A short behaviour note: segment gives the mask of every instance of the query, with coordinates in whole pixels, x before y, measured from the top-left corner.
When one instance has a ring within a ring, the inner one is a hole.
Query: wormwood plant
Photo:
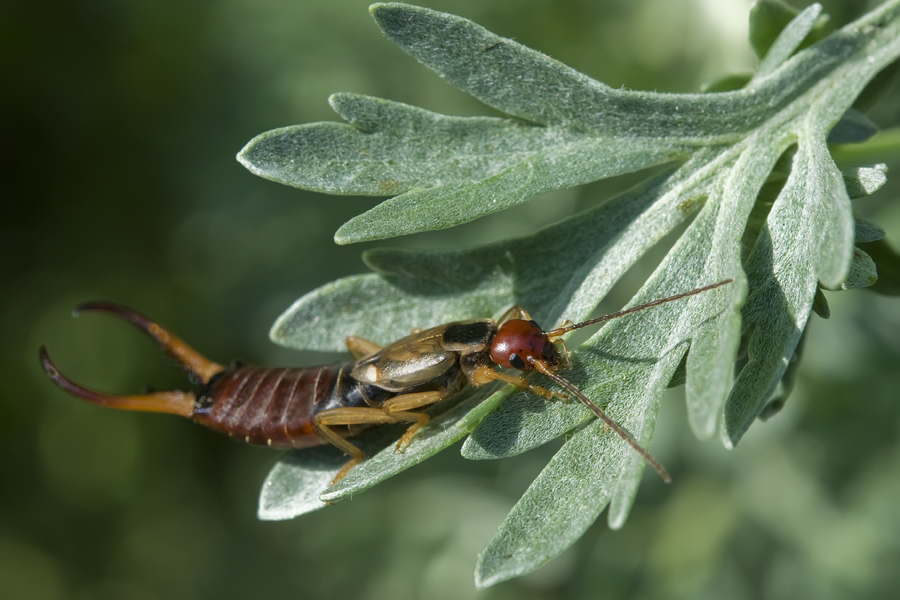
[[[900,55],[900,0],[890,0],[861,19],[825,36],[826,21],[818,3],[799,13],[776,0],[756,2],[751,17],[751,41],[762,60],[754,76],[724,78],[704,94],[664,94],[613,89],[540,54],[462,18],[404,4],[374,4],[370,13],[389,39],[452,84],[510,117],[450,117],[395,102],[354,94],[335,94],[329,103],[348,123],[316,123],[273,130],[254,138],[237,157],[254,174],[292,186],[336,194],[395,195],[340,227],[334,239],[343,244],[450,227],[516,205],[535,195],[657,165],[670,165],[647,181],[593,209],[524,238],[444,253],[378,249],[363,256],[374,273],[340,279],[299,299],[273,326],[271,339],[288,347],[335,351],[351,333],[386,344],[407,334],[411,326],[428,327],[454,320],[498,315],[514,303],[526,306],[543,326],[586,319],[622,274],[663,237],[688,219],[690,225],[633,300],[632,305],[733,277],[734,284],[611,322],[572,353],[574,368],[566,375],[649,448],[661,397],[667,386],[685,383],[689,421],[697,437],[708,438],[718,429],[726,446],[734,446],[756,418],[775,411],[789,390],[792,362],[811,310],[828,314],[821,289],[864,287],[876,281],[875,262],[854,244],[875,241],[884,235],[876,226],[853,219],[851,199],[872,193],[886,181],[883,165],[841,173],[829,152],[829,143],[861,143],[877,132],[872,122],[850,107],[868,82]],[[333,487],[328,485],[345,458],[333,447],[289,453],[270,473],[260,498],[261,519],[287,519],[357,494],[466,437],[461,453],[472,460],[514,456],[569,432],[565,443],[517,503],[476,562],[476,584],[486,586],[533,570],[572,544],[607,506],[610,527],[623,526],[645,467],[639,455],[577,403],[550,402],[516,389],[487,387],[465,392],[460,402],[431,421],[399,455],[379,431],[361,442],[375,454]]]

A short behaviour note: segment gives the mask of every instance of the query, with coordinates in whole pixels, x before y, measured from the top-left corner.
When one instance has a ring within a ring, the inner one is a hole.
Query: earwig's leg
[[[520,319],[528,321],[532,320],[530,314],[523,308],[517,305],[512,307],[502,315],[498,322],[497,321],[498,326],[502,325],[506,322],[515,319]]]
[[[344,340],[349,352],[353,355],[353,357],[357,360],[373,355],[382,349],[382,347],[374,342],[357,336],[349,336]]]
[[[104,394],[87,389],[75,383],[60,373],[50,359],[45,348],[41,347],[40,352],[40,358],[43,368],[50,379],[59,387],[70,394],[89,402],[106,407],[128,410],[169,413],[189,417],[193,415],[196,399],[195,394],[181,391],[159,392],[130,396],[118,396]]]
[[[477,385],[482,385],[491,381],[497,380],[514,385],[520,388],[529,390],[543,397],[550,399],[555,397],[566,401],[570,400],[568,396],[531,384],[526,379],[499,372],[485,366],[482,366],[475,369],[471,376],[472,381]]]
[[[562,346],[560,353],[563,357],[565,364],[564,369],[572,369],[572,364],[570,359],[569,352],[567,346],[565,342],[561,337],[551,341],[558,347]]]
[[[340,469],[331,483],[333,485],[343,478],[350,470],[365,458],[365,452],[333,431],[329,426],[361,424],[374,424],[393,423],[398,421],[379,409],[359,407],[361,408],[338,408],[322,410],[315,418],[315,423],[318,430],[325,439],[352,458]]]
[[[223,366],[208,360],[180,339],[146,317],[126,307],[108,302],[89,302],[76,307],[73,312],[76,315],[84,311],[101,312],[115,315],[129,322],[146,333],[156,341],[161,349],[177,360],[185,369],[197,375],[204,384],[208,383],[213,376],[225,370]]]
[[[401,452],[408,446],[416,432],[429,421],[429,415],[422,413],[407,412],[439,401],[447,397],[444,393],[437,391],[404,394],[390,399],[382,403],[382,409],[388,414],[399,419],[415,421],[407,430],[396,445],[395,450]]]

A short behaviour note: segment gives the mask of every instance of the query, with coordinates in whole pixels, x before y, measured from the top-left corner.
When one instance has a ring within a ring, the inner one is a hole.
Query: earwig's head
[[[540,360],[552,368],[557,366],[560,362],[560,354],[557,347],[534,321],[515,319],[506,322],[500,327],[491,344],[490,353],[492,360],[497,364],[503,367],[525,371],[534,369],[533,360]]]

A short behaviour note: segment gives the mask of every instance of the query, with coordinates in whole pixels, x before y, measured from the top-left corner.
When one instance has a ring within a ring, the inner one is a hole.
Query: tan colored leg
[[[520,388],[529,390],[545,398],[551,399],[555,397],[563,400],[568,401],[569,397],[563,394],[557,393],[532,384],[523,378],[510,375],[496,371],[485,366],[476,368],[472,374],[472,381],[477,385],[482,385],[491,381],[497,380],[514,385]]]
[[[374,342],[357,336],[349,336],[345,339],[345,343],[349,351],[357,361],[376,353],[382,349],[382,347]]]
[[[560,352],[565,362],[565,366],[563,368],[567,370],[572,368],[572,364],[570,359],[569,352],[567,346],[565,342],[562,338],[558,338],[552,341],[556,345],[561,348]]]
[[[317,429],[325,439],[351,457],[350,461],[343,466],[332,481],[332,486],[345,476],[350,470],[364,459],[365,454],[362,450],[333,431],[329,426],[343,425],[393,423],[398,421],[378,408],[337,408],[324,410],[316,415],[315,422]]]
[[[512,307],[502,315],[498,322],[498,326],[502,325],[506,322],[515,319],[520,319],[528,321],[532,320],[530,314],[523,308],[517,305]]]
[[[439,391],[430,391],[417,393],[405,394],[386,400],[382,405],[382,409],[389,414],[393,414],[398,411],[408,411],[435,403],[443,399],[445,395]]]
[[[428,414],[408,411],[435,403],[445,398],[444,393],[437,391],[399,395],[386,401],[382,405],[382,409],[392,417],[408,421],[414,421],[413,425],[408,428],[395,447],[395,451],[403,452],[410,442],[415,433],[431,419]]]

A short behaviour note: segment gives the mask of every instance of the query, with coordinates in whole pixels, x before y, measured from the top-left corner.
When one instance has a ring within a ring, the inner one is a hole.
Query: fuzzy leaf
[[[759,58],[764,58],[775,41],[786,26],[797,16],[799,11],[782,0],[757,0],[750,9],[749,26],[749,40],[752,48]]]
[[[829,154],[828,139],[860,141],[873,129],[851,107],[857,95],[880,70],[900,57],[900,0],[890,0],[870,14],[804,49],[823,29],[818,4],[770,29],[760,70],[741,90],[722,93],[671,95],[613,89],[462,18],[401,4],[374,4],[371,13],[388,38],[452,84],[512,118],[463,118],[440,115],[394,102],[350,94],[333,95],[332,107],[349,122],[302,125],[265,133],[250,142],[238,158],[252,170],[282,183],[337,193],[398,194],[342,227],[337,237],[344,243],[451,226],[522,202],[530,195],[677,160],[645,183],[592,210],[520,239],[449,252],[371,251],[365,260],[377,273],[346,278],[303,296],[274,324],[272,339],[291,347],[337,350],[350,333],[388,344],[418,327],[499,314],[518,303],[548,328],[565,319],[584,320],[631,265],[681,223],[694,218],[630,305],[731,278],[732,284],[611,321],[572,354],[574,367],[564,375],[649,448],[661,395],[671,382],[685,379],[689,421],[697,436],[710,437],[719,423],[725,444],[733,447],[756,418],[769,415],[789,386],[792,365],[811,309],[828,312],[819,288],[848,286],[871,265],[860,255],[854,260],[854,238],[869,239],[876,233],[854,222],[849,199],[872,193],[885,182],[884,165],[842,175]],[[609,503],[609,525],[620,528],[626,519],[644,469],[643,460],[626,443],[596,423],[583,405],[541,399],[527,392],[485,389],[464,397],[421,430],[403,455],[388,445],[319,497],[332,502],[359,492],[469,435],[461,451],[469,458],[496,458],[521,452],[576,430],[531,486],[478,559],[476,577],[482,587],[532,570],[570,545]],[[295,465],[272,470],[270,515],[318,507],[312,492],[298,491],[293,509],[290,488],[311,480],[316,497],[326,476],[291,455]],[[883,240],[864,243],[876,263]],[[742,337],[748,354],[734,370]],[[773,0],[756,3],[756,7],[782,6]]]
[[[871,257],[865,252],[858,248],[854,248],[854,254],[850,269],[846,279],[840,286],[842,290],[863,288],[873,286],[878,280],[877,268]]]
[[[327,506],[319,497],[322,492],[331,486],[331,482],[349,458],[333,445],[292,451],[279,460],[269,473],[264,483],[260,494],[258,516],[259,520],[287,520]],[[358,445],[368,452],[378,451],[402,434],[403,428],[385,427],[370,433],[355,441]]]
[[[856,218],[854,221],[854,235],[855,243],[868,243],[880,240],[885,237],[885,231],[873,223],[862,219]]]
[[[845,174],[844,179],[848,194],[851,199],[858,199],[872,194],[882,187],[887,182],[887,167],[884,163],[870,167],[862,167]]]
[[[828,138],[829,144],[845,144],[865,142],[879,132],[877,125],[873,122],[865,115],[856,110],[851,107],[843,116],[830,132]]]
[[[822,11],[821,5],[816,3],[809,6],[787,24],[768,49],[760,64],[754,77],[757,81],[773,72],[785,62],[797,49],[813,28]]]
[[[793,68],[780,70],[739,91],[719,94],[671,95],[613,89],[589,78],[541,54],[493,34],[463,18],[402,4],[374,4],[371,11],[387,36],[409,54],[464,91],[520,120],[448,117],[393,102],[350,94],[332,96],[332,107],[351,124],[321,123],[282,128],[256,136],[237,156],[255,174],[293,186],[339,194],[399,195],[342,226],[335,238],[340,243],[363,241],[453,226],[518,204],[537,194],[688,157],[697,147],[738,140],[785,109],[838,65],[841,57],[865,41],[865,35],[847,36],[813,52],[802,52],[789,60]],[[805,23],[809,10],[796,17]]]

